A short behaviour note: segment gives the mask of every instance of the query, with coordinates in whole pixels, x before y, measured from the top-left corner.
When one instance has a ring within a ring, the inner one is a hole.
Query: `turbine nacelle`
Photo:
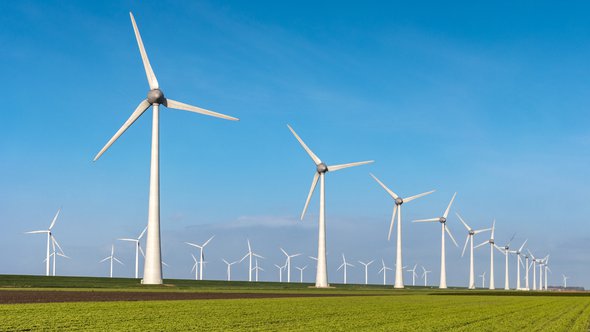
[[[328,172],[328,167],[324,162],[317,164],[316,171],[321,174],[324,173]]]
[[[166,105],[166,98],[164,97],[164,93],[158,88],[149,91],[147,95],[147,101],[151,104],[161,104]]]
[[[446,223],[447,219],[444,217],[440,217],[439,220],[440,223],[442,224]]]
[[[400,197],[396,198],[395,199],[395,204],[399,206],[403,204],[404,202],[402,198]]]
[[[472,236],[475,235],[475,231],[474,230],[470,230],[469,229],[468,234]]]

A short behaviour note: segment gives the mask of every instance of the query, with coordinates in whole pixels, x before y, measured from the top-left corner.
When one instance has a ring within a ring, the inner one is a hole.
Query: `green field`
[[[252,284],[243,282],[232,283],[209,281],[204,282],[167,280],[172,286],[147,287],[154,291],[216,291],[280,292],[297,293],[302,292],[364,294],[368,296],[318,298],[246,299],[218,300],[120,302],[100,302],[0,305],[0,330],[103,330],[116,331],[150,330],[251,331],[338,331],[362,330],[369,331],[588,331],[590,316],[590,297],[584,293],[572,294],[520,292],[451,290],[443,292],[430,289],[408,289],[400,291],[376,286],[363,287],[357,286],[338,287],[327,290],[308,289],[306,285],[269,283]],[[10,276],[0,276],[0,285],[5,287],[34,289],[55,287],[131,291],[143,290],[131,279],[79,278],[57,278]]]

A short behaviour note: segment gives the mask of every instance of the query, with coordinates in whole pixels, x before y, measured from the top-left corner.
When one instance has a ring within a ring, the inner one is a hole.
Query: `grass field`
[[[568,294],[529,292],[495,292],[458,290],[442,291],[427,289],[406,289],[401,291],[375,286],[366,287],[350,286],[324,290],[307,289],[306,285],[292,284],[263,283],[255,285],[244,283],[177,281],[166,281],[177,286],[148,287],[153,291],[210,292],[224,291],[275,292],[306,292],[356,294],[363,293],[371,296],[215,300],[57,303],[0,305],[0,330],[88,330],[131,331],[135,330],[268,331],[348,331],[352,330],[379,331],[588,331],[590,316],[590,297],[583,293],[572,296]],[[75,278],[56,278],[13,276],[0,276],[0,286],[23,289],[60,287],[57,289],[102,289],[126,291],[137,291],[139,287],[133,279]],[[532,293],[536,296],[521,296]]]

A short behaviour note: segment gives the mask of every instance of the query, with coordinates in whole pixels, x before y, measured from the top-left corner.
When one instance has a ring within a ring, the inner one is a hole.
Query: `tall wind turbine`
[[[160,205],[159,174],[159,106],[163,105],[169,108],[177,109],[211,116],[229,120],[239,120],[236,118],[232,117],[186,104],[164,97],[164,93],[160,90],[158,81],[151,66],[133,15],[130,13],[131,19],[150,89],[145,100],[142,100],[126,122],[123,125],[98,153],[95,157],[94,161],[98,160],[101,156],[151,105],[153,107],[152,128],[152,139],[150,173],[149,207],[148,210],[148,225],[143,284],[162,284],[161,246],[160,237]]]
[[[490,276],[489,287],[490,291],[495,289],[494,280],[494,248],[495,244],[494,237],[495,225],[495,221],[494,219],[491,230],[491,235],[489,240],[483,242],[475,247],[473,248],[478,248],[485,245],[486,244],[490,244]]]
[[[531,262],[533,273],[533,280],[532,285],[533,283],[533,288],[531,289],[535,290],[537,289],[536,286],[537,288],[536,280],[537,282],[536,273],[536,265],[538,261],[538,259],[534,257],[534,255],[528,249],[528,252],[531,257],[532,262]]]
[[[342,254],[343,263],[339,266],[337,270],[339,270],[343,268],[343,284],[347,284],[347,268],[348,266],[353,267],[355,266],[347,262],[346,261],[344,254]]]
[[[50,258],[51,256],[53,261],[52,271],[52,275],[56,277],[56,262],[57,256],[60,256],[68,259],[71,258],[67,256],[63,251],[63,250],[57,241],[55,237],[55,236],[52,235],[51,239],[52,245],[52,253],[50,254]],[[59,251],[56,250],[56,246],[58,250],[59,248]]]
[[[290,283],[291,261],[292,257],[293,258],[301,255],[301,253],[290,255],[282,248],[280,248],[280,249],[286,257],[287,275],[287,282]]]
[[[124,265],[121,261],[114,256],[114,243],[112,246],[111,255],[101,260],[99,263],[101,263],[105,261],[110,260],[110,278],[114,277],[113,276],[113,261],[115,261],[120,264],[123,265]]]
[[[393,199],[395,204],[393,210],[393,212],[388,235],[388,241],[390,239],[394,224],[396,213],[398,218],[397,230],[396,259],[395,268],[396,270],[394,288],[404,288],[403,275],[402,249],[401,242],[401,224],[402,204],[406,203],[434,192],[434,190],[405,198],[400,197],[390,189],[376,177],[372,174],[370,174]]]
[[[357,261],[364,266],[365,274],[365,285],[369,284],[368,283],[368,266],[374,262],[374,260],[372,260],[367,263],[361,261]]]
[[[251,246],[249,239],[247,239],[248,248],[248,252],[246,254],[239,262],[241,262],[246,258],[248,257],[249,259],[249,265],[248,274],[249,280],[247,281],[251,282],[252,280],[252,273],[253,269],[252,262],[253,257],[264,259],[264,257],[260,255],[253,252]]]
[[[567,287],[567,279],[571,278],[569,277],[564,274],[562,274],[563,282],[563,288],[566,289]]]
[[[201,245],[196,244],[189,242],[185,242],[186,244],[197,248],[200,249],[199,268],[199,272],[200,280],[203,280],[203,268],[204,250],[205,246],[216,236],[214,235],[211,237],[205,242]]]
[[[525,290],[529,291],[530,290],[529,285],[529,272],[530,268],[529,261],[529,254],[525,254]]]
[[[303,272],[307,267],[307,265],[305,265],[305,266],[301,268],[302,267],[296,267],[296,270],[297,268],[300,272],[300,283],[303,283]]]
[[[456,196],[456,191],[452,198],[442,216],[435,218],[428,219],[414,220],[414,222],[439,222],[441,225],[441,260],[440,279],[439,288],[443,289],[447,289],[446,276],[446,270],[445,235],[446,232],[457,248],[458,245],[448,227],[446,223],[449,212],[453,202]]]
[[[60,213],[61,207],[57,212],[52,221],[48,229],[47,230],[43,230],[31,231],[25,233],[27,234],[31,234],[46,233],[47,235],[46,259],[46,276],[50,276],[50,246],[52,235],[52,228],[53,228]]]
[[[286,265],[280,266],[276,264],[273,264],[277,267],[279,274],[279,282],[282,282],[282,275],[283,269],[287,268],[286,267]]]
[[[543,289],[543,271],[544,259],[538,259],[539,275],[539,281],[538,290],[542,291]]]
[[[486,272],[485,271],[480,275],[478,276],[482,278],[482,288],[485,288],[485,276]]]
[[[424,286],[427,286],[427,279],[428,281],[427,277],[428,273],[430,273],[433,271],[426,270],[424,266],[422,266],[423,272],[422,277],[424,280]]]
[[[139,252],[141,251],[143,256],[143,254],[144,254],[140,244],[140,241],[147,229],[147,225],[136,239],[128,238],[123,238],[117,239],[123,241],[127,241],[135,243],[135,277],[137,280],[138,276],[139,258]]]
[[[227,280],[230,281],[231,281],[231,266],[234,264],[238,263],[240,261],[229,262],[224,259],[221,260],[227,265]]]
[[[412,268],[414,269],[408,269],[407,272],[412,272],[412,286],[415,286],[415,278],[417,275],[416,271],[417,265],[416,263],[414,267]]]
[[[382,260],[382,267],[379,271],[379,273],[383,273],[383,285],[386,285],[386,271],[388,270],[392,270],[392,269],[386,266],[383,259]]]
[[[315,286],[319,288],[324,288],[329,287],[328,281],[327,270],[326,245],[325,205],[325,174],[328,172],[332,172],[351,167],[372,163],[373,161],[367,161],[350,163],[331,166],[327,165],[318,157],[312,151],[303,141],[292,128],[288,125],[289,129],[313,161],[316,166],[316,171],[313,178],[310,190],[308,195],[300,218],[303,220],[312,195],[314,192],[319,180],[320,183],[320,203],[319,222],[318,227],[319,231],[318,236],[318,248],[316,278],[316,282]]]
[[[255,281],[258,282],[259,280],[259,271],[264,271],[264,269],[258,265],[258,259],[255,259],[255,264],[254,268],[255,272]]]
[[[517,290],[521,290],[521,284],[520,269],[520,265],[524,265],[521,258],[521,255],[525,245],[528,240],[527,238],[518,250],[509,251],[509,253],[516,255],[517,259],[517,283],[516,288]]]
[[[476,230],[472,229],[457,212],[456,214],[457,216],[462,223],[464,225],[468,232],[467,236],[462,253],[461,257],[463,257],[467,246],[468,242],[470,242],[470,267],[469,280],[469,284],[468,289],[476,289],[475,283],[474,264],[474,236],[480,233],[491,230],[491,228]]]
[[[192,267],[191,272],[194,271],[195,271],[195,280],[199,280],[199,261],[191,252],[191,256],[194,262],[193,266]]]
[[[509,291],[509,268],[508,259],[510,251],[510,245],[515,235],[513,235],[509,242],[503,247],[502,247],[495,245],[494,246],[496,249],[505,255],[505,285],[504,289]]]

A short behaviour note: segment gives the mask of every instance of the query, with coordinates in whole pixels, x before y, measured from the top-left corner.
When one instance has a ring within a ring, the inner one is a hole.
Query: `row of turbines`
[[[125,131],[152,106],[152,126],[149,197],[148,204],[148,225],[137,239],[123,239],[137,244],[135,277],[138,277],[139,253],[145,256],[142,284],[162,284],[162,268],[160,230],[159,121],[160,106],[182,110],[233,121],[237,121],[237,118],[207,110],[170,99],[165,97],[150,63],[134,17],[130,12],[130,17],[150,89],[147,94],[147,98],[141,101],[129,118],[99,152],[93,160],[98,160]],[[322,288],[329,287],[327,268],[326,243],[325,184],[326,174],[340,170],[372,163],[372,160],[328,166],[308,147],[291,126],[287,126],[291,132],[312,160],[315,166],[312,182],[301,216],[302,221],[319,181],[319,202],[318,247],[316,259],[316,270],[315,287]],[[402,229],[402,205],[424,196],[431,194],[434,190],[403,198],[391,190],[375,176],[371,175],[394,201],[393,212],[388,237],[390,239],[397,218],[396,239],[395,288],[403,288]],[[494,289],[493,256],[494,249],[503,251],[506,256],[506,276],[508,276],[508,253],[513,254],[508,245],[503,248],[497,246],[494,241],[494,224],[491,229],[491,236],[489,240],[477,246],[473,247],[473,236],[486,230],[473,230],[461,219],[469,233],[467,240],[471,242],[471,251],[469,288],[475,288],[473,264],[473,249],[490,243],[490,289]],[[414,222],[439,222],[441,226],[441,253],[440,288],[446,288],[445,238],[447,234],[456,246],[457,244],[447,225],[447,218],[456,195],[455,193],[443,214],[435,218],[418,220]],[[46,272],[49,276],[49,261],[52,256],[54,267],[56,256],[65,256],[58,243],[52,235],[51,230],[55,223],[57,214],[48,230],[36,231],[32,233],[48,233]],[[529,257],[532,261],[534,272],[539,265],[540,281],[543,275],[542,267],[545,266],[545,276],[548,269],[548,257],[536,258],[525,254],[527,276],[524,289],[528,289]],[[193,257],[195,262],[194,269],[198,269],[197,274],[203,275],[203,245],[188,244],[201,249],[200,259]],[[249,247],[249,253],[242,260],[249,258],[249,281],[252,281],[252,272],[258,273],[260,267],[252,267],[252,260],[257,257]],[[111,275],[113,262],[121,263],[114,255],[114,245],[110,256],[102,260],[111,262]],[[144,234],[147,236],[145,253],[138,243]],[[287,256],[288,279],[290,277],[290,261],[291,257]],[[518,270],[521,262],[521,249],[516,254],[518,258]],[[345,261],[340,267],[345,274],[348,266]],[[232,263],[227,262],[229,275]],[[54,252],[50,254],[50,243]],[[508,277],[506,277],[506,288],[508,288]],[[387,267],[383,264],[384,274]],[[537,286],[533,282],[533,290]]]

